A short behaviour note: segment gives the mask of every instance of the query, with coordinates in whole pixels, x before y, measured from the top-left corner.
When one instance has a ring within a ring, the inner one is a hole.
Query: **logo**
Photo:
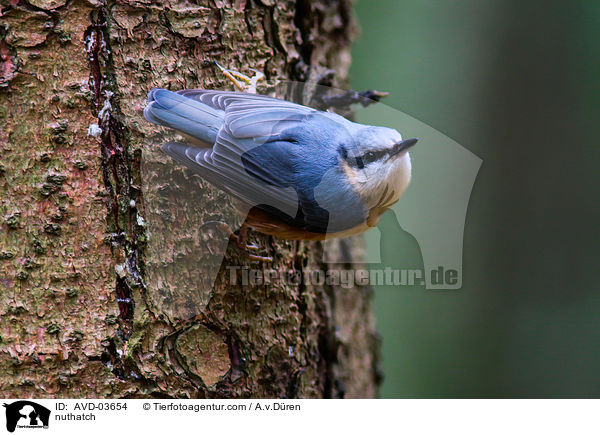
[[[2,404],[6,409],[6,427],[9,432],[14,432],[16,428],[25,428],[29,429],[42,428],[48,428],[51,411],[43,406],[31,401],[22,400],[7,404]]]

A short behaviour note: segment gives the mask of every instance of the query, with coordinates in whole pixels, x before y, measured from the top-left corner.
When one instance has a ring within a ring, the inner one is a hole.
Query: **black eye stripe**
[[[365,153],[362,157],[362,159],[368,163],[370,163],[379,160],[389,153],[386,152],[388,151],[372,151]]]
[[[348,155],[346,147],[343,145],[342,144],[339,148],[340,156],[341,154],[342,158],[346,160],[348,157]]]
[[[352,166],[358,167],[359,169],[363,169],[367,165],[374,162],[379,160],[389,154],[387,150],[377,151],[369,151],[360,156],[352,157],[353,156],[348,157],[347,150],[342,146],[339,151],[342,157]]]

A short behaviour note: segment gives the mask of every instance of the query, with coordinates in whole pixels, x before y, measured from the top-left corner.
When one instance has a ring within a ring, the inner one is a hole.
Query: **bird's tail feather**
[[[156,124],[172,128],[180,132],[191,136],[209,145],[214,144],[218,133],[223,123],[223,112],[215,109],[194,99],[186,97],[177,93],[162,89],[154,89],[149,92],[148,98],[149,103],[144,111],[144,115],[147,120]]]

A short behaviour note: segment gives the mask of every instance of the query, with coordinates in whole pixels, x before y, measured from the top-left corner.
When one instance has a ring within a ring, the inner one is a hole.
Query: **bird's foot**
[[[258,82],[265,77],[263,73],[255,69],[250,68],[250,70],[254,72],[254,76],[249,77],[239,72],[229,69],[222,67],[219,63],[215,61],[215,63],[222,72],[234,85],[239,91],[250,93],[257,93],[256,87]]]
[[[221,221],[206,221],[201,227],[201,229],[210,225],[214,226],[223,231],[234,241],[239,249],[246,254],[247,257],[252,261],[268,262],[269,263],[274,261],[271,257],[252,254],[248,251],[257,251],[261,248],[255,245],[247,243],[247,225],[244,223],[240,229],[239,235],[236,235],[229,225]]]

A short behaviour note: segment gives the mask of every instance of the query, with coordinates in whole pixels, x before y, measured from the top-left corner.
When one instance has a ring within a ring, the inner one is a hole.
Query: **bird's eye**
[[[364,161],[368,163],[370,163],[376,160],[377,159],[377,155],[373,152],[367,152],[363,157]]]
[[[360,156],[356,157],[356,166],[360,169],[362,169],[367,165],[377,160],[381,157],[382,153],[380,152],[366,152],[366,153]]]

